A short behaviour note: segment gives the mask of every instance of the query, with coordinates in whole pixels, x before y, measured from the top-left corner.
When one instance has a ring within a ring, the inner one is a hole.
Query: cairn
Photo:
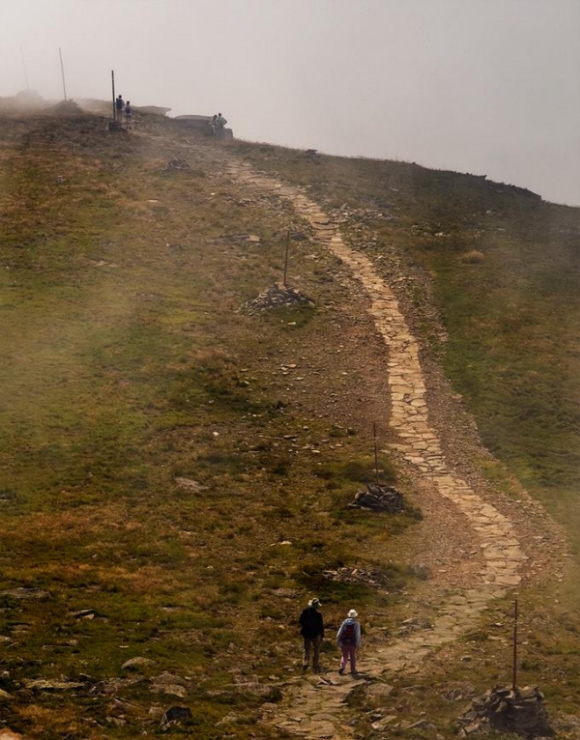
[[[183,160],[178,158],[172,158],[162,170],[163,171],[186,171],[191,169],[189,164]]]
[[[290,308],[302,306],[314,306],[314,302],[309,298],[305,296],[295,289],[281,283],[276,283],[255,298],[241,305],[236,312],[248,315],[255,315],[261,312],[272,309],[285,307]]]
[[[553,736],[554,732],[550,726],[546,709],[543,703],[544,697],[541,691],[535,687],[514,688],[504,687],[495,687],[472,701],[471,706],[459,720],[460,726],[459,736],[464,738],[480,733],[488,733],[492,730],[496,731],[514,733],[528,739]]]
[[[385,512],[393,514],[405,510],[405,504],[403,495],[393,487],[375,483],[367,484],[367,490],[359,491],[355,496],[355,500],[348,504],[349,508],[356,508],[379,512]]]

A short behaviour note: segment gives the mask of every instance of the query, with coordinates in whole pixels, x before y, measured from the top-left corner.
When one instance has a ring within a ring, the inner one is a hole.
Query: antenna
[[[59,46],[59,53],[61,70],[63,87],[64,96],[64,100],[67,101],[66,85],[64,67],[61,49]]]
[[[117,120],[116,112],[115,91],[115,85],[114,70],[111,71],[112,91],[113,115],[113,121]]]
[[[23,44],[20,44],[20,51],[23,70],[26,87],[27,92],[28,91],[30,90],[25,59],[23,47]]]

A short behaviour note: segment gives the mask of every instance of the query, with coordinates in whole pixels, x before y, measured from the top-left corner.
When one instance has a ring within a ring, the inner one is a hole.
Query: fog
[[[172,108],[171,114],[223,112],[237,137],[341,154],[408,160],[432,167],[484,174],[489,178],[525,186],[554,201],[580,205],[580,9],[579,0],[219,0],[0,0],[0,95],[12,95],[29,86],[48,98],[63,98],[58,49],[63,49],[68,97],[110,98],[110,70],[116,70],[117,91],[136,106],[154,104]]]

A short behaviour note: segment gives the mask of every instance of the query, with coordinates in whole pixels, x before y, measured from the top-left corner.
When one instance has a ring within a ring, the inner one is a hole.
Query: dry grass
[[[147,715],[154,700],[147,681],[112,689],[125,709],[113,711],[107,694],[43,693],[21,699],[17,689],[22,678],[80,677],[89,686],[118,679],[125,659],[141,654],[154,660],[151,676],[167,670],[188,677],[196,731],[202,737],[221,737],[215,723],[230,710],[207,692],[230,681],[230,671],[246,655],[247,670],[259,680],[293,671],[298,658],[295,619],[313,588],[324,601],[329,624],[337,623],[347,602],[361,604],[376,622],[394,620],[409,582],[404,563],[396,567],[396,538],[385,548],[385,534],[402,530],[414,521],[404,515],[394,521],[344,513],[343,508],[369,471],[369,421],[387,413],[383,380],[359,371],[361,356],[376,364],[383,350],[365,327],[351,323],[340,287],[330,279],[337,267],[324,254],[315,262],[304,258],[315,248],[309,241],[297,243],[291,269],[298,286],[316,298],[318,308],[307,316],[285,310],[253,318],[237,315],[234,310],[280,276],[288,211],[269,203],[240,204],[245,194],[217,179],[202,150],[188,150],[191,172],[165,173],[160,169],[175,154],[169,138],[152,146],[147,140],[108,137],[92,119],[55,121],[30,120],[6,164],[0,184],[0,203],[7,228],[0,244],[1,280],[7,299],[0,314],[0,328],[7,347],[0,368],[6,403],[0,460],[2,590],[25,586],[46,592],[44,599],[1,598],[0,634],[13,640],[3,648],[9,676],[1,686],[17,697],[0,710],[0,718],[14,729],[39,737],[130,737],[159,728]],[[328,583],[320,574],[325,568],[342,563],[386,568],[393,596],[379,598],[370,586]],[[261,244],[238,243],[223,237],[233,233],[260,233]],[[332,351],[348,337],[360,347],[355,356]],[[193,491],[177,487],[176,476],[198,480],[204,489]],[[256,731],[252,721],[239,727],[240,739]],[[280,367],[293,361],[301,368],[288,377]],[[348,378],[357,378],[357,398],[352,398]],[[391,479],[396,473],[386,458],[385,474]],[[90,619],[74,616],[85,609],[93,610]],[[278,596],[279,589],[288,589],[291,599]],[[87,710],[91,721],[79,724]]]

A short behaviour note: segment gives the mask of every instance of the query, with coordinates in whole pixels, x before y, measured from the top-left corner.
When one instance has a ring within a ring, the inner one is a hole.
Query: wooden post
[[[116,111],[115,90],[115,85],[114,72],[112,69],[111,73],[112,85],[112,93],[113,115],[113,119],[116,123],[117,118],[116,117]]]
[[[518,631],[518,600],[516,599],[514,603],[514,619],[513,642],[513,660],[512,683],[512,689],[515,691],[517,688],[517,665],[518,655],[517,651]]]
[[[284,269],[283,280],[283,284],[286,288],[287,284],[287,274],[288,262],[290,242],[290,228],[287,232],[287,237],[285,253]]]
[[[66,85],[65,80],[65,74],[61,49],[59,46],[59,53],[61,70],[63,87],[64,96],[64,100],[67,101]]]
[[[378,458],[376,424],[377,423],[373,422],[373,428],[374,448],[375,470],[376,483],[379,485]]]

